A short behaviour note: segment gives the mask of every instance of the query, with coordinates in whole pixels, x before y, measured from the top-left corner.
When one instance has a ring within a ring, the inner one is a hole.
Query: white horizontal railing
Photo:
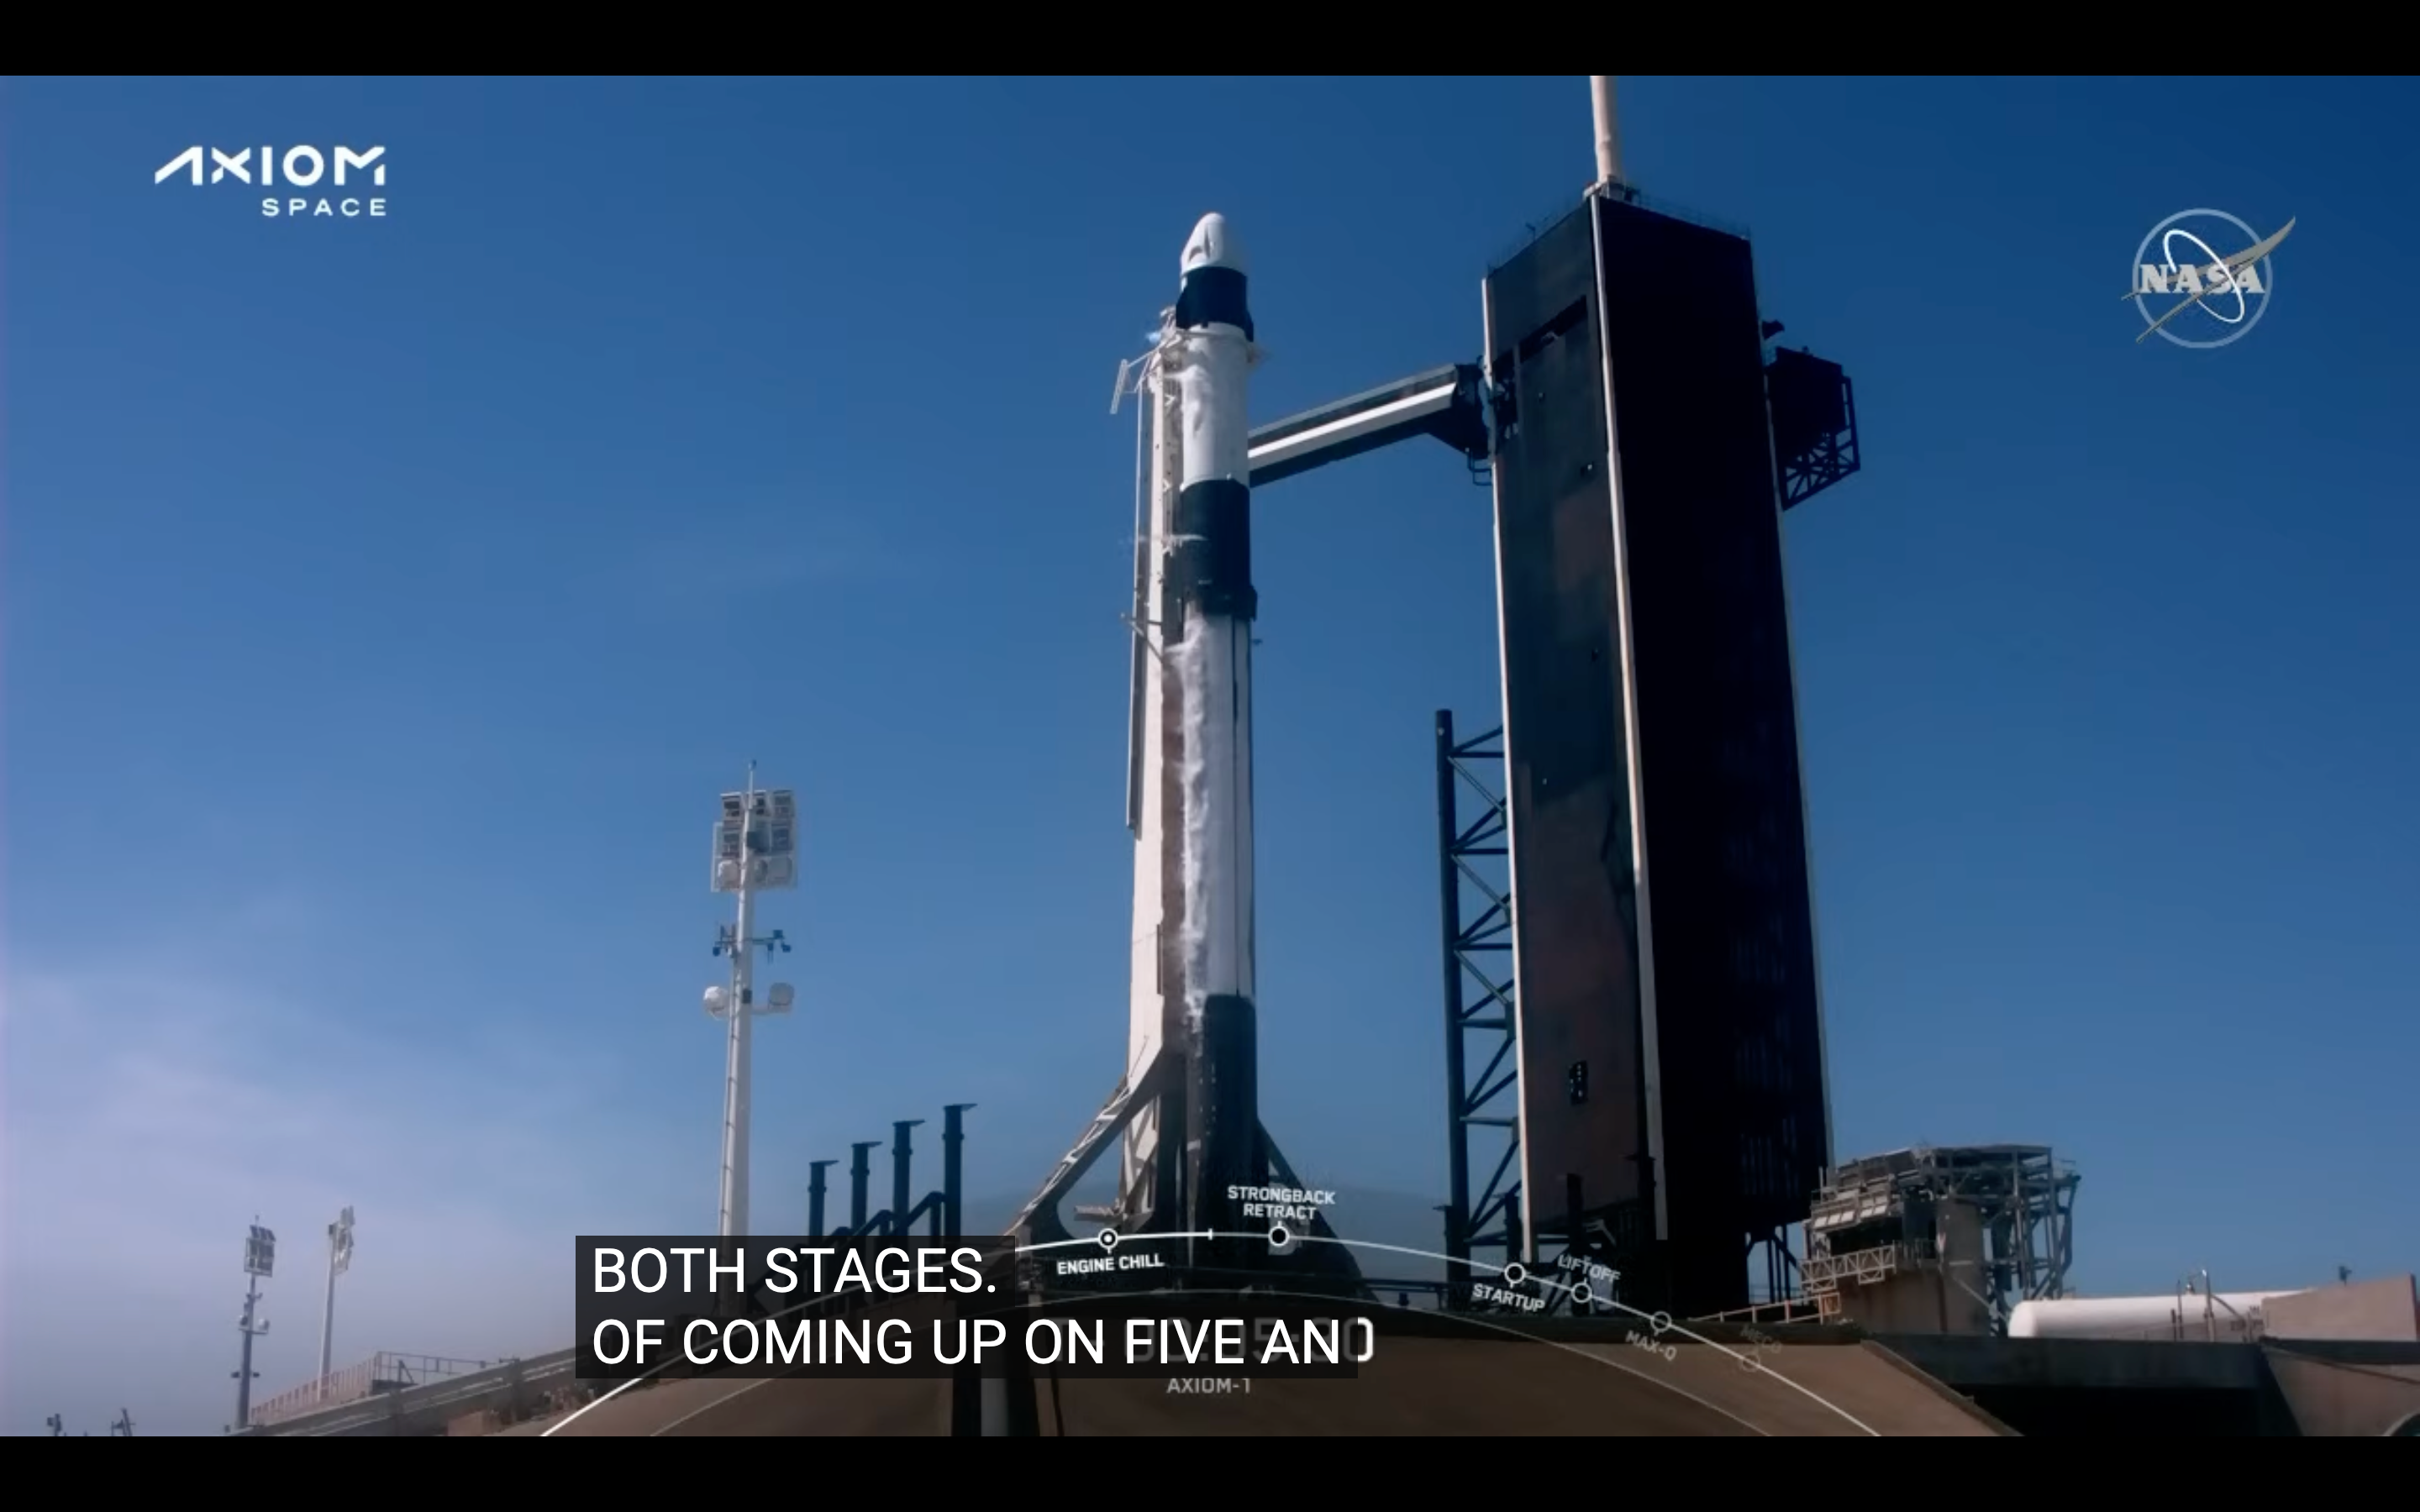
[[[522,1386],[566,1383],[573,1378],[575,1350],[569,1350],[506,1363],[489,1369],[380,1395],[250,1429],[254,1436],[344,1436],[393,1430],[397,1420],[439,1415],[448,1409],[476,1410],[476,1405],[517,1381]]]

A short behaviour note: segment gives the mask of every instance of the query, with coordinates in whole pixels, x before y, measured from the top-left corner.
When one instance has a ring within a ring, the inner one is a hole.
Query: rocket
[[[1212,213],[1197,223],[1180,258],[1178,294],[1149,353],[1121,365],[1111,410],[1131,392],[1140,393],[1126,817],[1135,842],[1127,1059],[1113,1091],[1004,1231],[1029,1249],[1070,1241],[1058,1209],[1097,1160],[1120,1150],[1117,1201],[1076,1207],[1074,1215],[1125,1234],[1169,1234],[1189,1247],[1186,1264],[1229,1274],[1276,1265],[1367,1293],[1357,1266],[1321,1213],[1289,1227],[1268,1222],[1266,1196],[1249,1189],[1301,1183],[1260,1119],[1257,1084],[1251,675],[1257,597],[1251,576],[1251,441],[1248,417],[1249,377],[1259,361],[1244,251],[1225,218]]]
[[[1244,249],[1223,217],[1213,213],[1200,220],[1182,251],[1178,296],[1143,373],[1151,459],[1138,528],[1136,634],[1129,817],[1137,840],[1128,1076],[1140,1076],[1165,1049],[1182,1055],[1187,1073],[1128,1125],[1119,1207],[1125,1215],[1196,1233],[1233,1228],[1222,1211],[1227,1185],[1265,1180],[1256,1098],[1251,682],[1252,630],[1258,604],[1251,576],[1248,381],[1258,358]]]

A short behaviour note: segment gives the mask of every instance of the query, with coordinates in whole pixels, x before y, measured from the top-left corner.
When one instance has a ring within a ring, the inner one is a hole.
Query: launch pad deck
[[[1699,1437],[2009,1437],[2010,1430],[1880,1346],[1858,1339],[1785,1349],[1751,1371],[1726,1349],[1689,1343],[1666,1359],[1616,1338],[1555,1343],[1388,1335],[1357,1380],[1036,1379],[1032,1427],[1042,1436],[1473,1436],[1528,1435]],[[566,1436],[946,1436],[953,1432],[953,1384],[945,1381],[698,1380],[625,1394],[563,1428]],[[535,1436],[548,1426],[535,1423],[507,1431]]]

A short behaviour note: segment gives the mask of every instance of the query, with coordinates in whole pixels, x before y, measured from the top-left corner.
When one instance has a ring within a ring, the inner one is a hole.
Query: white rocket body
[[[1138,740],[1140,750],[1128,1076],[1139,1075],[1163,1045],[1197,1035],[1210,997],[1255,998],[1251,729],[1251,643],[1256,597],[1250,585],[1248,384],[1256,359],[1243,252],[1221,216],[1212,214],[1198,223],[1182,255],[1180,295],[1142,385],[1151,442],[1146,507],[1148,577]],[[1126,1135],[1121,1198],[1129,1213],[1148,1208],[1162,1135],[1158,1108],[1139,1114]]]
[[[1156,365],[1146,373],[1140,391],[1149,452],[1146,491],[1139,532],[1144,562],[1135,630],[1142,645],[1131,737],[1139,748],[1133,772],[1137,786],[1133,810],[1135,846],[1132,905],[1129,1053],[1125,1077],[1130,1082],[1143,1074],[1171,1037],[1171,1004],[1181,1002],[1182,964],[1173,944],[1182,908],[1178,850],[1183,831],[1180,787],[1168,755],[1182,739],[1169,713],[1172,681],[1167,660],[1171,649],[1161,630],[1169,565],[1166,546],[1180,480],[1177,457],[1182,432],[1177,384],[1164,381]],[[1149,1210],[1162,1126],[1156,1103],[1139,1108],[1125,1132],[1119,1203],[1129,1213]]]
[[[1186,1002],[1189,1017],[1198,1020],[1207,995],[1254,996],[1251,743],[1251,633],[1254,606],[1212,594],[1190,603],[1177,654],[1187,741],[1182,775],[1186,825]],[[1246,326],[1214,317],[1230,312],[1209,310],[1198,324],[1176,332],[1182,441],[1179,506],[1203,489],[1225,487],[1248,509],[1249,478],[1247,390],[1253,353]],[[1206,271],[1247,272],[1221,216],[1204,216],[1185,249],[1184,272],[1189,280]],[[1218,522],[1218,530],[1249,533],[1248,516]],[[1217,555],[1219,544],[1187,535],[1186,539]],[[1177,534],[1202,528],[1201,521],[1180,521]]]

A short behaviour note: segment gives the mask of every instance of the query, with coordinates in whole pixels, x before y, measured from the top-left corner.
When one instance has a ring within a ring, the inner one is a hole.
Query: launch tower
[[[1511,979],[1512,1147],[1497,1168],[1510,1181],[1473,1197],[1468,1183],[1471,1127],[1488,1122],[1463,1076],[1464,1010],[1450,995],[1455,1118],[1448,1249],[1464,1257],[1490,1243],[1534,1265],[1547,1243],[1584,1249],[1623,1273],[1622,1301],[1688,1318],[1747,1304],[1751,1254],[1763,1248],[1771,1290],[1788,1289],[1794,1267],[1786,1230],[1804,1221],[1830,1155],[1830,1119],[1793,671],[1780,533],[1781,514],[1858,468],[1851,386],[1837,364],[1767,345],[1782,327],[1762,318],[1745,238],[1645,203],[1613,161],[1609,81],[1598,81],[1600,177],[1578,207],[1487,275],[1483,285],[1498,569]]]

